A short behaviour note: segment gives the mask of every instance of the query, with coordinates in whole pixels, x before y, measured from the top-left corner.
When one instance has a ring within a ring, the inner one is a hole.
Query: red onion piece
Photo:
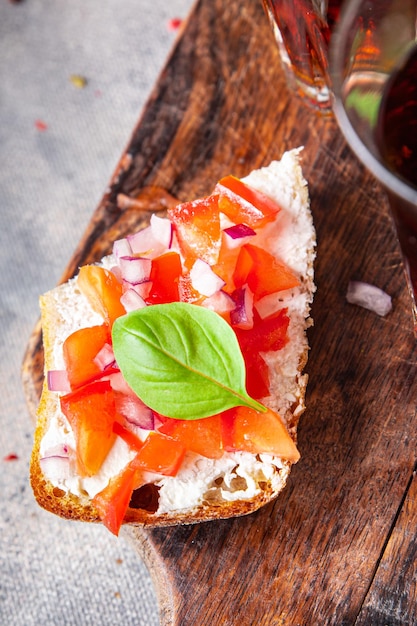
[[[372,311],[381,316],[387,315],[392,309],[392,304],[391,297],[381,289],[373,285],[359,281],[350,281],[347,289],[346,298],[349,303],[357,305]]]
[[[68,375],[66,370],[49,370],[47,373],[47,387],[49,391],[58,392],[67,392],[71,391]]]
[[[130,423],[147,430],[154,430],[154,416],[153,412],[133,391],[123,377],[122,372],[116,371],[107,377],[115,394],[116,410]]]
[[[190,271],[190,277],[193,288],[206,297],[210,297],[224,286],[225,282],[218,275],[214,273],[209,264],[200,259],[197,259],[192,267]]]
[[[71,462],[67,446],[63,444],[59,444],[47,450],[40,460],[40,466],[45,477],[50,480],[64,480],[70,477],[71,473]]]
[[[42,458],[45,458],[53,456],[64,457],[69,457],[69,449],[67,445],[63,443],[59,443],[47,449],[45,453],[42,456]]]
[[[145,301],[141,295],[134,289],[129,289],[123,293],[120,300],[127,313],[131,311],[138,310],[146,306],[147,306]]]
[[[110,268],[111,273],[115,276],[118,281],[118,282],[122,282],[123,278],[122,279],[122,274],[119,266],[114,266]]]
[[[127,239],[131,247],[133,254],[137,254],[150,259],[154,258],[166,251],[166,247],[155,237],[151,226],[148,227],[132,235],[128,235]]]
[[[134,394],[133,390],[129,387],[119,369],[118,371],[113,371],[108,375],[102,377],[102,380],[109,380],[112,388],[114,391],[119,392],[126,394]]]
[[[264,319],[277,312],[283,308],[282,291],[280,294],[276,292],[275,293],[269,294],[265,296],[256,302],[254,306],[260,317]]]
[[[149,242],[153,236],[152,235],[151,227],[149,226],[147,227],[127,236],[127,240],[131,248],[133,254],[141,254],[146,252],[149,246]]]
[[[99,370],[104,370],[111,367],[115,364],[115,358],[112,346],[106,342],[94,359],[94,363],[101,369]]]
[[[224,229],[224,231],[227,235],[233,239],[242,239],[240,238],[255,236],[256,232],[250,227],[242,223],[243,224],[238,224]]]
[[[67,457],[52,456],[40,459],[40,465],[43,473],[46,478],[51,481],[62,480],[68,479],[71,475],[70,459]]]
[[[134,425],[146,430],[154,430],[154,415],[152,410],[146,405],[135,395],[133,393],[128,395],[119,393],[115,395],[116,409],[130,424]]]
[[[219,314],[223,314],[231,311],[235,308],[235,304],[233,300],[230,295],[223,291],[219,290],[209,297],[204,299],[201,304],[201,306],[214,311]]]
[[[113,254],[118,261],[121,257],[132,256],[133,253],[129,241],[125,238],[117,240],[113,242]]]
[[[96,381],[100,381],[99,380],[103,381],[108,380],[110,381],[113,374],[119,374],[120,370],[117,365],[116,361],[113,362],[113,363],[108,366],[92,380]]]
[[[152,287],[153,282],[149,280],[143,282],[136,285],[132,285],[131,284],[130,289],[136,292],[141,298],[145,300],[149,295]]]
[[[172,224],[168,218],[162,218],[153,213],[150,220],[151,230],[153,235],[155,239],[161,243],[166,249],[170,249],[172,244],[173,235],[173,231]]]
[[[247,330],[253,328],[253,294],[247,285],[233,292],[232,297],[235,303],[235,309],[230,314],[231,323],[234,327]]]
[[[149,280],[152,266],[152,262],[149,258],[129,256],[131,257],[121,257],[119,260],[119,265],[122,277],[123,280],[131,284],[135,285]]]

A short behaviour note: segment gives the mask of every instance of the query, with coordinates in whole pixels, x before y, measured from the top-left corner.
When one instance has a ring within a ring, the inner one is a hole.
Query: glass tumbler
[[[416,38],[417,0],[349,0],[344,6],[330,46],[330,69],[334,99],[334,112],[344,136],[357,156],[382,185],[387,195],[402,252],[412,307],[414,333],[417,339],[417,43]]]
[[[308,106],[325,115],[332,113],[329,72],[328,65],[328,50],[333,28],[339,14],[341,4],[341,0],[262,0],[264,8],[273,30],[289,87],[300,96]]]

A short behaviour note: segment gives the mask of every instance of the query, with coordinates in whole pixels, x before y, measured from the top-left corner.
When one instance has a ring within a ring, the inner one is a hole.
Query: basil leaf
[[[214,312],[196,305],[175,302],[175,303],[147,306],[116,319],[112,331],[114,353],[118,365],[127,383],[146,405],[157,412],[168,417],[182,419],[196,419],[210,416],[232,407],[242,405],[251,407],[259,411],[265,411],[265,407],[249,397],[245,388],[245,365],[235,333],[225,320]]]

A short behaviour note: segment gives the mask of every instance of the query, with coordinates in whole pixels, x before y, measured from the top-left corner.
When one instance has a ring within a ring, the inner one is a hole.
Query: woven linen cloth
[[[1,312],[0,475],[1,492],[0,519],[0,623],[9,626],[85,626],[92,625],[155,626],[159,624],[156,594],[144,564],[123,536],[116,538],[100,525],[65,521],[39,508],[34,499],[27,475],[34,431],[22,389],[20,369],[26,345],[39,316],[38,296],[57,284],[101,198],[177,36],[176,18],[185,19],[191,8],[191,0],[54,0],[0,0],[0,308]]]

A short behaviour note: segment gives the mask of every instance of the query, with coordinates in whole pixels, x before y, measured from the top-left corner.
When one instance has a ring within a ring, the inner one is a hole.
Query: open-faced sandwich
[[[307,185],[299,163],[299,149],[240,180],[230,175],[219,181],[210,196],[177,205],[164,218],[153,214],[149,227],[113,243],[113,253],[99,263],[81,267],[77,276],[40,297],[45,355],[45,380],[39,409],[31,466],[31,482],[39,505],[63,517],[87,521],[101,521],[116,535],[124,522],[158,526],[197,522],[248,514],[274,499],[285,486],[292,464],[300,459],[296,443],[298,419],[303,411],[307,375],[303,373],[308,353],[307,329],[314,290],[313,272],[315,234],[310,211]]]

